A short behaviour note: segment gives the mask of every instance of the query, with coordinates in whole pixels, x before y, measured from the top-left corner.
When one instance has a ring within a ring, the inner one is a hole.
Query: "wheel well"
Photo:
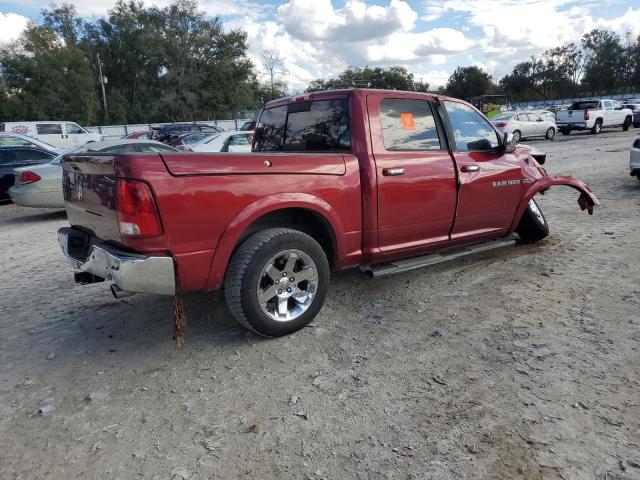
[[[337,250],[335,234],[329,222],[321,215],[311,210],[300,208],[289,208],[270,212],[255,220],[243,233],[234,247],[234,251],[248,238],[256,233],[265,229],[277,227],[280,228],[288,228],[303,232],[315,239],[323,249],[331,266],[332,270],[336,264]]]
[[[599,117],[597,118],[596,119],[596,123],[598,122],[603,123],[603,118]]]

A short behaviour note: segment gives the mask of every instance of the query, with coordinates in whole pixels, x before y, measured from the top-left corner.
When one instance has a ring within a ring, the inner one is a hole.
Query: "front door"
[[[447,149],[442,128],[438,127],[432,104],[422,94],[412,98],[403,93],[403,98],[394,98],[393,93],[381,94],[369,94],[367,98],[372,146],[377,176],[378,234],[379,248],[384,252],[410,249],[423,251],[433,245],[448,242],[456,207],[456,172],[454,163]]]
[[[67,141],[67,146],[72,147],[81,144],[85,143],[86,139],[87,132],[83,128],[78,125],[74,123],[66,123],[65,126],[66,134],[65,138]]]
[[[465,237],[482,238],[496,237],[507,231],[513,219],[517,207],[526,187],[523,182],[520,163],[514,153],[505,153],[499,142],[498,133],[484,116],[467,104],[448,100],[443,102],[447,114],[446,117],[453,135],[452,149],[458,171],[459,179],[458,205],[455,223],[451,235],[452,240]]]

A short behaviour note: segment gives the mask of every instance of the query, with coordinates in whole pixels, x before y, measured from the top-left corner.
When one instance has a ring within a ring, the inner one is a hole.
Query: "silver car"
[[[630,174],[637,177],[640,181],[640,135],[635,140],[630,150]]]
[[[153,152],[157,153],[168,152],[176,152],[180,151],[155,140],[118,139],[91,143],[74,147],[57,156],[49,163],[40,165],[14,169],[15,183],[9,190],[9,195],[15,204],[26,207],[51,208],[65,208],[62,190],[62,168],[60,163],[64,155],[82,152],[119,153]]]
[[[556,125],[554,121],[544,119],[536,113],[520,111],[521,112],[515,112],[500,114],[492,118],[491,120],[498,130],[502,133],[511,133],[515,142],[517,142],[522,138],[541,137],[551,140],[554,138],[556,131]]]

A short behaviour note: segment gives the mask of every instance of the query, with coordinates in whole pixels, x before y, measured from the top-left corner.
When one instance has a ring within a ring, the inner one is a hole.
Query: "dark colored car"
[[[632,121],[634,128],[639,128],[640,126],[640,101],[636,101],[638,102],[632,103],[623,104],[623,107],[629,109],[633,112],[633,116]]]
[[[244,131],[254,131],[256,127],[256,121],[254,120],[255,121],[250,121],[246,122],[241,126],[239,130]]]
[[[220,127],[201,124],[172,124],[170,125],[165,125],[153,130],[155,130],[155,135],[154,139],[166,143],[170,142],[173,137],[189,133],[209,133],[209,134],[222,132],[224,130]]]
[[[187,133],[171,137],[169,142],[171,146],[178,148],[195,143],[216,132],[202,132],[200,133]]]
[[[13,172],[14,168],[23,167],[38,164],[47,163],[55,157],[56,153],[46,151],[38,148],[21,146],[14,146],[10,147],[0,147],[0,202],[10,201],[8,192],[9,188],[14,185],[15,177]]]

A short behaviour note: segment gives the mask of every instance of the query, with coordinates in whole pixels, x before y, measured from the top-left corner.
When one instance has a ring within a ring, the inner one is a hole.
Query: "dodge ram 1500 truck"
[[[468,103],[443,96],[409,92],[354,89],[305,94],[272,101],[264,106],[257,123],[252,154],[161,153],[157,154],[70,154],[63,159],[63,188],[70,225],[57,234],[63,251],[77,269],[76,282],[87,283],[109,280],[116,298],[140,292],[170,295],[181,292],[224,288],[230,311],[246,327],[265,336],[285,335],[303,327],[317,315],[326,297],[331,271],[357,266],[374,276],[402,272],[438,261],[515,242],[514,231],[522,241],[533,242],[548,236],[548,224],[533,197],[555,185],[567,185],[580,191],[579,206],[590,213],[599,202],[588,186],[571,177],[550,177],[541,165],[544,158],[500,135],[486,117]]]
[[[633,112],[615,100],[588,100],[575,102],[566,110],[559,111],[557,114],[556,123],[558,130],[564,135],[568,135],[573,130],[590,130],[592,134],[599,134],[603,127],[622,127],[624,131],[627,131],[632,122],[632,118]]]

